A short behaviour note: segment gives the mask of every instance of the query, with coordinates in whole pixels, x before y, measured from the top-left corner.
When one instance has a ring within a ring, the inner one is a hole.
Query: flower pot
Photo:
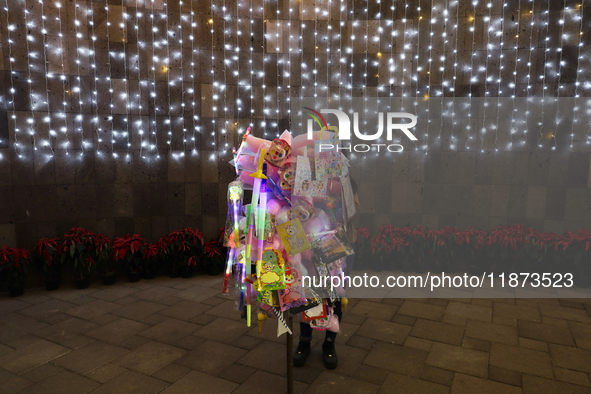
[[[179,270],[181,277],[186,278],[191,278],[193,274],[193,268],[191,267],[183,267],[179,269]]]
[[[128,278],[129,282],[134,283],[140,281],[141,277],[142,279],[142,274],[139,272],[135,272],[129,272],[128,274]]]
[[[47,279],[45,282],[47,291],[52,291],[58,289],[60,286],[60,280],[58,279]]]
[[[169,268],[168,273],[169,277],[172,278],[178,278],[180,275],[179,268]]]
[[[89,278],[78,278],[76,279],[75,280],[77,289],[85,289],[89,287],[90,282]]]
[[[24,291],[24,285],[18,285],[14,286],[9,286],[8,291],[9,289],[9,296],[12,297],[17,297],[23,295]]]
[[[116,278],[115,274],[112,274],[108,275],[104,275],[102,278],[102,280],[103,284],[107,286],[112,285],[116,282]]]

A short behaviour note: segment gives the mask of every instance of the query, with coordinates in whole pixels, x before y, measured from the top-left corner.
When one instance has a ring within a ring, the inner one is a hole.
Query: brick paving
[[[283,393],[286,385],[285,336],[276,338],[276,320],[268,319],[260,336],[256,319],[249,329],[234,308],[234,300],[221,294],[221,277],[198,276],[190,279],[172,279],[164,277],[133,283],[121,281],[111,287],[96,283],[84,291],[65,286],[56,291],[28,290],[22,298],[0,298],[0,394],[165,393]],[[345,312],[337,344],[339,367],[333,371],[325,370],[321,360],[321,333],[313,340],[313,351],[305,367],[294,370],[296,392],[317,393],[562,393],[591,393],[591,300],[523,299],[351,299]]]

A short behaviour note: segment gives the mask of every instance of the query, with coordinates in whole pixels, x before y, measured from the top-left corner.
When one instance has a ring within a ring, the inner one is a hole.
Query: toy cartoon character
[[[311,218],[315,215],[316,211],[314,207],[308,200],[304,199],[299,199],[294,202],[293,207],[293,214],[297,216],[302,222]]]
[[[285,311],[289,309],[305,305],[307,301],[302,286],[301,274],[297,268],[287,266],[286,269],[286,289],[278,291],[278,294],[281,307],[281,311]]]
[[[295,175],[293,169],[289,166],[285,166],[280,168],[278,172],[280,176],[280,185],[281,189],[287,191],[291,191],[295,180]]]
[[[258,291],[276,290],[285,288],[285,274],[284,261],[280,251],[267,248],[263,254],[262,259],[262,265],[259,280],[260,287]]]
[[[285,141],[277,138],[272,141],[272,143],[265,156],[265,160],[271,165],[277,167],[283,167],[286,161],[289,156],[291,151],[291,146]]]
[[[290,244],[292,250],[296,250],[300,248],[304,245],[304,241],[303,239],[298,237],[298,230],[297,226],[293,225],[290,225],[285,227],[286,231],[288,235],[287,239]]]
[[[272,242],[274,237],[275,231],[276,215],[272,214],[267,214],[266,217],[264,233],[265,235],[265,240],[268,242]]]
[[[243,194],[243,190],[242,186],[240,182],[231,182],[229,186],[228,191],[228,195],[230,200],[233,201],[237,201],[241,198]]]

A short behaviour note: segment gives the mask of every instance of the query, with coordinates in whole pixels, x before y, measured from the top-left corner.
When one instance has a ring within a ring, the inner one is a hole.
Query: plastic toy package
[[[229,249],[223,290],[224,294],[235,294],[237,309],[250,328],[253,313],[258,309],[259,334],[267,317],[278,317],[278,336],[290,330],[283,317],[284,313],[295,316],[315,329],[339,332],[338,318],[333,313],[333,305],[346,294],[343,287],[333,288],[331,278],[336,275],[340,278],[345,269],[346,257],[354,252],[344,231],[347,219],[353,216],[350,203],[351,194],[347,159],[340,151],[314,152],[319,142],[327,140],[335,143],[333,132],[324,130],[313,133],[313,140],[304,135],[294,137],[287,131],[272,141],[251,136],[249,127],[231,162],[236,171],[236,180],[228,185],[228,210],[224,242]]]

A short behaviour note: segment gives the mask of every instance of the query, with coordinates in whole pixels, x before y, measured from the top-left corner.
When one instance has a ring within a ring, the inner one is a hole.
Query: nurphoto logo
[[[340,110],[332,109],[321,109],[320,112],[308,107],[303,107],[302,112],[312,118],[307,120],[307,138],[313,140],[313,131],[314,121],[319,125],[321,129],[329,129],[328,124],[322,114],[331,114],[336,116],[338,121],[338,138],[341,143],[347,141],[351,141],[351,122],[353,125],[353,133],[359,140],[366,141],[376,141],[383,136],[384,128],[384,123],[386,123],[386,137],[387,141],[392,141],[393,137],[393,131],[398,130],[408,137],[411,141],[417,141],[416,137],[409,129],[413,128],[417,123],[417,117],[412,114],[404,112],[396,112],[378,113],[378,125],[376,134],[366,134],[359,131],[359,112],[353,112],[353,123],[346,113]],[[326,143],[318,143],[316,147],[318,151],[338,150],[345,150],[351,152],[365,153],[370,151],[374,148],[379,152],[382,147],[389,152],[402,152],[404,148],[401,144],[364,144],[366,143],[345,145],[328,142]],[[410,123],[395,123],[395,119],[410,119]]]

